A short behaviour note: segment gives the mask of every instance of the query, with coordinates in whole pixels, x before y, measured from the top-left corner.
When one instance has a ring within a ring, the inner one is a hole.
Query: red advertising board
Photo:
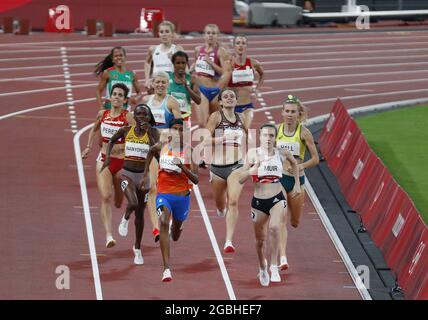
[[[388,265],[393,269],[397,276],[399,285],[404,289],[406,299],[428,299],[428,229],[407,193],[399,186],[380,159],[373,152],[367,143],[364,136],[341,102],[337,100],[320,136],[319,147],[331,170],[336,177],[341,190],[351,207],[361,215],[364,225],[370,233],[373,240],[382,252]]]

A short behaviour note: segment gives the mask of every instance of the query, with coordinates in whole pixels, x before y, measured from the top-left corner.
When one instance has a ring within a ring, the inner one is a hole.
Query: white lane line
[[[283,90],[279,90],[271,91],[264,92],[264,94],[268,94],[269,96],[275,94],[286,93],[303,92],[317,90],[331,89],[342,88],[346,88],[351,86],[355,87],[362,86],[374,86],[390,84],[416,83],[424,83],[424,84],[428,83],[428,78],[418,78],[420,79],[401,80],[385,81],[367,82],[344,84],[340,85],[338,84],[325,86],[313,87],[308,86],[297,88],[291,88]],[[408,90],[409,92],[413,92],[412,90]]]
[[[345,88],[344,91],[355,92],[374,92],[374,90],[372,89],[361,89],[349,88]]]
[[[4,115],[0,115],[0,120],[4,120],[5,119],[10,118],[29,112],[37,111],[56,107],[65,106],[69,104],[69,103],[70,102],[67,101],[63,102],[45,105],[26,109],[10,113]],[[97,99],[95,98],[89,98],[87,99],[75,100],[74,103],[80,103],[94,101]]]
[[[80,146],[79,141],[81,134],[90,128],[94,124],[90,124],[79,131],[73,130],[76,134],[73,139],[77,168],[79,176],[79,181],[81,188],[82,204],[83,204],[88,242],[91,258],[92,270],[96,294],[96,298],[99,300],[103,299],[99,274],[97,258],[94,239],[89,207],[83,164],[81,158]],[[11,118],[17,115],[57,107],[63,106],[67,104],[67,102],[60,102],[62,103],[51,104],[23,110],[0,116],[0,120]],[[84,99],[77,102],[83,102],[95,100],[94,97],[90,99]]]
[[[221,273],[227,289],[229,296],[230,300],[236,300],[236,298],[230,279],[225,266],[224,261],[219,248],[218,245],[208,214],[198,186],[194,184],[194,192],[199,206],[212,246],[214,250],[217,261],[220,267]]]
[[[319,66],[300,68],[265,68],[265,72],[270,73],[292,72],[309,71],[332,70],[342,69],[367,68],[393,67],[412,66],[420,66],[428,65],[428,62],[411,62],[407,63],[367,64],[355,64],[354,58],[352,60],[353,63],[349,65],[337,66],[336,65],[330,66]],[[0,82],[23,81],[30,81],[34,80],[34,76],[29,77],[11,78],[6,78],[0,79]],[[64,74],[59,74],[55,75],[49,74],[51,75],[43,75],[37,76],[37,81],[40,81],[42,79],[48,79],[62,77]],[[89,72],[83,72],[79,73],[67,73],[74,77],[80,76],[84,76],[93,77],[93,73]],[[144,69],[133,69],[134,72],[140,72],[144,73]],[[338,60],[342,61],[345,59],[325,59],[328,60]],[[297,62],[306,62],[309,60],[300,60]],[[127,64],[130,64],[134,61],[127,61]],[[64,70],[69,70],[69,68],[65,66]],[[263,66],[269,63],[263,62]],[[428,58],[428,55],[425,55],[424,58]],[[70,65],[74,67],[79,65]],[[315,61],[320,62],[320,59]],[[276,64],[277,62],[273,62]],[[282,64],[285,62],[281,62]]]
[[[352,77],[361,77],[380,76],[384,76],[408,74],[412,75],[418,73],[428,73],[428,69],[424,69],[422,70],[416,70],[396,71],[392,71],[388,72],[382,71],[367,73],[363,73],[335,74],[320,76],[295,77],[279,78],[277,79],[265,80],[265,83],[288,82],[290,81],[313,80],[321,80],[336,79]]]
[[[111,49],[110,47],[87,48],[85,48],[79,47],[81,48],[70,48],[69,50],[72,52],[76,52],[80,53],[83,51],[89,51],[91,52],[102,51],[106,50],[107,51]],[[49,49],[27,50],[19,50],[19,53],[23,53],[27,54],[33,52],[39,53],[40,52],[54,52],[58,50],[55,48],[51,48]],[[143,48],[136,49],[128,47],[124,49],[128,51],[129,52],[131,52],[140,56],[148,50]],[[16,54],[16,51],[12,50],[5,50],[4,52],[0,52],[0,54],[6,53],[11,53],[11,55],[14,51]],[[183,51],[190,55],[195,50],[189,49]],[[103,54],[101,53],[97,53],[99,54],[89,54],[86,56],[94,56],[101,57],[99,56]],[[283,50],[286,48],[280,47],[276,48],[279,50]],[[254,55],[256,54],[252,54],[250,55]],[[395,49],[390,49],[393,50]]]
[[[389,75],[416,74],[414,73],[428,73],[428,70],[424,70],[404,71],[400,71],[376,73],[355,73],[343,75],[344,74],[321,76],[285,78],[279,79],[266,80],[265,83],[278,82],[290,82],[304,80],[335,79],[354,77]],[[71,80],[67,79],[66,80],[65,88],[64,86],[41,89],[0,93],[0,97],[27,94],[34,94],[43,92],[47,92],[59,90],[66,88],[74,89],[81,88],[93,87],[99,84],[95,81],[89,84],[71,85]],[[414,82],[419,80],[426,81],[426,79],[412,79],[408,80],[402,80],[370,82],[353,83],[341,85],[323,86],[306,88],[300,88],[301,91],[327,88],[344,87],[352,87],[357,85],[364,86],[365,84],[370,85]],[[285,90],[280,90],[278,91],[271,91],[263,92],[263,94],[269,94],[283,92]],[[256,95],[260,100],[260,92]],[[285,91],[296,90],[298,89],[288,89]]]
[[[358,61],[375,60],[383,60],[381,61],[390,60],[404,60],[417,59],[419,58],[424,59],[428,58],[428,55],[424,54],[423,55],[393,56],[386,56],[364,57],[352,57],[352,56],[348,58],[344,57],[336,58],[329,58],[321,59],[323,58],[313,59],[291,59],[272,61],[264,61],[261,59],[263,66],[268,65],[282,64],[289,65],[295,63],[307,63],[311,62],[320,63],[324,65],[327,62],[338,62],[349,61],[354,62]]]
[[[266,58],[283,57],[283,59],[294,56],[298,57],[313,56],[332,56],[336,55],[343,56],[349,55],[350,56],[356,53],[355,49],[350,51],[337,51],[317,52],[289,53],[267,54],[254,54],[250,56],[257,58]],[[428,51],[428,48],[409,48],[407,49],[401,49],[379,50],[374,50],[358,51],[358,55],[365,54],[371,54],[371,53],[379,55],[380,54],[395,52],[405,53],[408,52],[424,52]]]
[[[43,89],[39,89],[23,91],[19,91],[4,93],[0,93],[0,97],[17,95],[26,94],[35,94],[45,92],[56,91],[65,89],[69,88],[70,89],[84,88],[97,86],[98,84],[94,81],[93,83],[89,84],[76,85],[72,86],[70,84],[70,80],[66,80],[65,82],[66,82],[65,86],[55,87]]]
[[[195,196],[199,206],[201,215],[202,217],[215,254],[217,261],[219,265],[220,269],[230,300],[236,300],[236,296],[233,289],[224,261],[223,257],[220,250],[210,221],[205,204],[200,192],[198,185],[193,185],[194,189]],[[191,131],[199,127],[198,125],[191,127]],[[214,210],[208,210],[211,211],[216,211]]]
[[[289,72],[312,71],[334,70],[341,69],[357,69],[359,70],[363,68],[384,68],[397,67],[424,66],[428,65],[428,62],[421,62],[399,63],[393,63],[381,64],[383,63],[375,64],[355,64],[355,62],[351,65],[342,65],[338,66],[334,65],[330,66],[318,66],[299,68],[275,68],[273,69],[265,68],[266,72],[273,73]]]
[[[366,48],[375,47],[377,48],[382,47],[387,47],[396,46],[401,47],[404,45],[408,46],[411,45],[417,46],[420,45],[425,45],[426,41],[408,41],[404,42],[392,42],[364,43],[360,43],[342,44],[344,43],[329,45],[322,44],[320,45],[315,45],[312,43],[302,46],[285,46],[278,47],[276,46],[272,47],[262,46],[261,48],[253,47],[247,49],[250,55],[254,55],[251,52],[258,51],[279,49],[296,50],[309,49],[312,51],[320,49],[327,49],[348,48],[359,47],[357,48],[368,47]],[[45,52],[51,52],[56,50],[56,48],[47,48],[29,49],[20,49],[2,50],[2,54],[12,53],[16,54],[17,53]],[[112,47],[107,46],[101,47],[75,47],[69,46],[69,51],[99,51],[108,50]],[[129,46],[124,49],[136,49],[147,50],[147,47],[143,48],[142,46]],[[186,50],[184,51],[192,52],[192,50]],[[257,46],[257,41],[253,43]]]
[[[96,60],[101,58],[100,54],[69,54],[68,57],[70,59],[78,59],[85,58],[83,59],[92,58],[97,58],[93,60]],[[12,57],[8,58],[0,58],[0,63],[3,62],[11,62],[28,61],[28,58],[15,58]],[[32,57],[31,59],[32,61],[37,60],[51,60],[57,58],[57,56],[44,56],[40,57]],[[139,52],[127,52],[127,57],[134,56],[136,56],[141,57],[141,53]],[[94,66],[98,61],[94,61],[92,64],[88,63],[85,64]],[[147,50],[146,48],[142,51],[146,52]],[[146,60],[139,60],[140,62],[143,61],[143,62]],[[127,61],[128,64],[132,61]],[[149,46],[146,47],[148,48]]]
[[[327,62],[336,62],[349,61],[353,62],[357,61],[374,60],[405,60],[407,61],[413,59],[424,59],[428,58],[428,55],[424,54],[420,55],[415,55],[381,56],[378,55],[373,57],[353,57],[345,58],[347,57],[334,58],[302,59],[290,59],[270,61],[261,61],[264,66],[269,65],[289,65],[293,63],[305,63],[312,62],[324,64]],[[67,57],[75,59],[93,57],[98,59],[100,55],[69,55]],[[0,59],[0,62],[24,61],[28,61],[28,58],[10,58],[6,59]],[[50,56],[46,57],[32,57],[32,60],[44,60],[42,59],[51,60],[57,58],[56,56]],[[95,61],[91,63],[71,64],[74,67],[92,66],[97,62]],[[26,68],[30,68],[34,69],[41,68],[41,69],[45,68],[60,67],[60,65],[44,65],[46,66],[34,67],[23,67]],[[134,64],[140,64],[146,60],[127,60],[127,64],[131,65]],[[397,65],[402,65],[413,64],[407,62],[403,63],[398,61]],[[92,75],[92,73],[88,73],[78,73],[74,75]],[[141,56],[141,54],[127,53],[128,57],[135,55]],[[62,75],[49,75],[44,77],[57,77]],[[139,71],[144,72],[144,69],[134,69],[134,71]],[[381,64],[381,66],[395,65],[396,64]],[[0,71],[9,70],[4,68],[0,68]],[[364,67],[369,67],[369,65],[361,65]],[[25,79],[23,78],[15,78],[18,79]],[[320,67],[322,71],[323,67]]]
[[[335,230],[318,199],[308,179],[306,179],[305,184],[305,188],[307,192],[312,203],[316,209],[326,230],[332,241],[336,249],[343,261],[351,277],[357,288],[359,293],[364,300],[372,300],[372,299],[367,289],[359,275],[354,265],[342,243]],[[336,262],[342,262],[341,260]]]
[[[89,248],[93,275],[96,294],[97,300],[103,300],[103,298],[98,264],[95,244],[93,232],[89,202],[84,171],[83,164],[81,157],[81,149],[79,140],[81,135],[87,130],[91,128],[94,124],[90,124],[76,132],[73,139],[74,144],[74,148],[76,161],[82,200],[86,229]]]
[[[248,39],[257,39],[259,38],[266,39],[266,37],[273,38],[276,40],[252,40],[250,44],[255,44],[278,43],[279,41],[282,43],[296,43],[317,42],[324,43],[329,41],[333,42],[354,41],[359,40],[363,41],[378,40],[384,40],[388,39],[392,40],[411,39],[424,39],[428,38],[425,30],[412,30],[412,32],[404,35],[398,32],[392,32],[386,31],[373,34],[357,34],[354,32],[340,32],[328,35],[332,38],[326,39],[318,35],[320,34],[308,34],[307,37],[302,38],[302,34],[281,34],[265,36],[267,35],[249,35]],[[87,44],[91,45],[98,44],[102,44],[114,42],[120,43],[135,42],[145,44],[144,48],[147,48],[150,44],[146,44],[149,39],[137,37],[139,38],[124,38],[95,40],[80,40],[66,41],[70,46],[76,44]],[[40,44],[33,42],[23,42],[19,43],[10,43],[0,44],[0,47],[15,47],[28,46],[33,49],[36,45],[40,46]],[[192,45],[201,41],[202,37],[195,37],[183,45]],[[47,42],[43,42],[44,47],[46,45],[62,45],[64,41],[51,41]],[[229,40],[229,37],[220,36],[219,39],[224,40]],[[181,43],[188,40],[185,38],[180,38]],[[126,48],[133,47],[131,46],[123,46]]]
[[[392,96],[400,94],[417,93],[424,92],[428,92],[428,88],[423,89],[407,90],[397,91],[393,91],[382,93],[371,94],[351,96],[345,96],[339,97],[343,100],[348,100],[381,96]],[[3,115],[0,115],[0,120],[2,120],[20,115],[29,112],[37,111],[66,105],[70,104],[66,101],[52,104],[44,105],[14,112]],[[317,103],[326,102],[336,101],[337,97],[329,98],[306,101],[305,104],[313,104]],[[262,112],[275,109],[278,109],[282,107],[282,105],[277,105],[275,106],[265,107],[254,110],[254,112]],[[88,98],[86,99],[74,100],[74,104],[95,101],[95,98]],[[421,82],[424,79],[420,79]]]
[[[350,61],[354,62],[358,60],[377,59],[381,57],[377,56],[375,57],[366,57],[362,58],[360,57],[352,58],[322,59],[289,60],[281,61],[262,61],[263,65],[278,64],[287,64],[301,62],[306,62]],[[392,66],[409,66],[417,64],[427,64],[427,62],[403,62],[394,63],[372,64],[354,64],[350,66],[328,66],[318,67],[322,70],[338,68],[357,68],[362,67],[369,68],[379,66],[387,67]],[[0,68],[0,72],[3,71],[34,70],[41,69],[46,69],[58,67],[59,69],[62,65],[51,65],[34,66],[28,67],[22,67]],[[386,56],[381,59],[383,62],[386,59],[404,59],[404,58],[408,61],[411,56]],[[78,67],[86,67],[90,66],[93,67],[95,63],[78,63],[74,64],[69,64],[69,66]],[[127,65],[136,64],[141,64],[146,60],[130,60],[126,61]],[[413,57],[427,58],[427,55],[417,55]],[[79,73],[79,75],[89,75],[93,74],[89,72],[87,73]],[[145,69],[137,69],[133,71],[143,72]],[[299,69],[290,69],[295,71],[302,70],[306,70],[303,68]],[[275,71],[267,69],[271,72],[275,72]],[[268,55],[264,55],[263,57],[270,56]],[[307,70],[315,69],[311,68]],[[22,79],[21,77],[16,79]],[[71,58],[73,56],[68,56]]]
[[[421,89],[407,90],[390,92],[370,94],[350,96],[341,96],[340,99],[343,100],[351,100],[363,98],[366,98],[382,96],[390,96],[406,94],[413,93],[426,93],[428,92],[428,88],[424,88],[426,89]],[[326,98],[322,99],[312,100],[305,101],[305,105],[314,104],[325,102],[333,102],[337,100],[337,96],[333,98]],[[276,105],[274,106],[267,107],[265,108],[257,109],[253,112],[259,112],[269,110],[273,110],[278,109],[282,107],[282,105]],[[415,101],[419,101],[421,99],[415,99]]]
[[[345,48],[349,48],[356,47],[360,48],[365,47],[377,47],[375,48],[383,47],[387,47],[391,46],[402,47],[405,45],[412,45],[416,46],[421,45],[426,45],[426,41],[416,41],[418,42],[393,43],[389,42],[385,43],[367,43],[347,44],[325,45],[311,45],[311,44],[304,46],[282,46],[278,47],[278,46],[269,47],[265,46],[261,47],[251,47],[246,50],[251,57],[253,51],[262,51],[266,50],[270,51],[278,49],[285,50],[295,50],[310,49],[308,48],[315,49],[326,49]]]
[[[73,206],[73,208],[78,209],[82,209],[85,207],[81,206]],[[98,207],[96,206],[92,206],[94,207],[88,207],[91,209],[98,209]],[[84,167],[86,167],[85,165]]]
[[[67,48],[65,47],[61,47],[60,49],[61,55],[63,58],[62,60],[63,64],[63,72],[66,85],[67,84],[72,84],[71,80],[69,80],[70,78],[70,74],[67,62],[68,62],[67,53]],[[74,99],[72,90],[68,91],[67,89],[66,94],[69,105],[69,110],[74,109]],[[76,133],[76,129],[78,129],[77,124],[76,117],[75,115],[71,116],[70,114],[70,126],[72,130],[73,133]]]

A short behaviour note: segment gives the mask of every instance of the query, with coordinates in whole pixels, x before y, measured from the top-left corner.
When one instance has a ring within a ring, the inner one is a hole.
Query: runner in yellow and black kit
[[[121,180],[121,187],[128,201],[126,212],[122,218],[119,228],[119,235],[126,236],[128,232],[128,225],[130,216],[135,210],[135,226],[136,234],[135,243],[133,249],[135,257],[134,264],[143,264],[144,262],[141,250],[141,243],[144,226],[144,212],[146,205],[149,185],[141,187],[141,183],[149,148],[159,141],[159,134],[157,129],[153,127],[155,124],[155,119],[149,107],[144,104],[136,105],[134,112],[134,119],[137,125],[123,127],[112,137],[108,145],[106,153],[106,159],[101,171],[109,165],[110,159],[110,153],[117,141],[125,141],[125,155],[123,169],[119,172]]]
[[[288,150],[296,159],[298,163],[299,177],[302,192],[296,197],[290,197],[295,181],[291,167],[284,167],[281,183],[287,194],[287,201],[291,219],[291,225],[296,228],[298,227],[301,215],[303,211],[304,199],[304,169],[313,167],[318,164],[319,160],[318,154],[314,142],[313,137],[310,131],[301,124],[306,118],[306,112],[304,107],[301,103],[299,99],[291,95],[289,95],[283,104],[282,114],[283,118],[283,122],[278,127],[278,131],[276,139],[278,150]],[[286,251],[287,235],[286,222],[280,230],[280,269],[285,271],[288,267],[288,262],[286,256]],[[308,148],[311,156],[309,160],[304,161],[306,148]]]

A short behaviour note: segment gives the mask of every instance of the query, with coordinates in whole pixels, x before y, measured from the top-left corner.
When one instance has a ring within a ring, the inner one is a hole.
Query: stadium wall
[[[11,17],[19,19],[29,19],[33,30],[44,29],[48,16],[48,9],[62,4],[66,5],[70,8],[72,28],[79,30],[84,30],[87,19],[93,19],[113,22],[115,29],[119,32],[133,32],[139,25],[141,9],[153,7],[162,8],[166,19],[178,24],[179,30],[184,33],[193,32],[201,32],[206,24],[211,23],[217,24],[222,32],[231,34],[233,25],[233,2],[229,0],[219,0],[215,1],[203,0],[198,1],[186,0],[137,0],[60,0],[56,1],[48,0],[2,0],[0,4],[0,18],[2,22],[4,17]]]
[[[371,149],[361,131],[340,100],[337,101],[328,118],[318,141],[321,153],[327,162],[330,169],[336,177],[342,193],[351,207],[360,214],[363,222],[375,243],[382,252],[387,264],[395,273],[407,299],[413,299],[428,300],[428,279],[426,271],[428,267],[428,227],[424,222],[408,194],[399,186],[383,163]]]

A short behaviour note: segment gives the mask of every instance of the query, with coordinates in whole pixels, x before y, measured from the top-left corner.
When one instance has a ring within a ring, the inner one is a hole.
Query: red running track
[[[136,70],[143,79],[143,63],[148,45],[155,43],[153,39],[118,35],[115,39],[90,39],[81,35],[55,35],[36,34],[22,37],[0,35],[0,97],[2,101],[0,115],[0,132],[6,147],[1,154],[1,211],[0,226],[2,261],[0,268],[0,299],[97,299],[73,143],[72,125],[79,130],[91,123],[95,117],[97,108],[93,101],[97,79],[91,74],[93,66],[115,45],[124,45],[128,50],[128,68]],[[240,216],[235,236],[236,254],[221,254],[231,286],[227,288],[194,193],[192,194],[191,213],[180,241],[172,244],[171,261],[174,281],[167,284],[160,282],[162,269],[160,249],[152,240],[147,213],[143,244],[144,266],[134,266],[132,250],[133,228],[125,240],[116,234],[118,246],[107,250],[104,246],[104,234],[99,215],[99,198],[95,181],[95,153],[84,163],[84,167],[100,281],[99,298],[116,299],[228,299],[234,296],[238,299],[362,299],[309,199],[305,203],[305,211],[299,229],[289,229],[288,256],[291,268],[282,274],[283,282],[261,289],[256,276],[258,270],[252,228],[249,213],[252,185],[247,183],[240,199]],[[286,94],[297,94],[308,106],[311,117],[329,112],[338,95],[351,108],[385,102],[427,97],[428,31],[407,32],[347,33],[315,35],[299,34],[249,37],[249,55],[258,58],[266,68],[267,80],[255,102],[258,109],[253,126],[257,127],[269,119],[281,120],[278,107]],[[199,187],[218,246],[222,248],[225,235],[225,220],[216,216],[207,171],[202,171]],[[70,268],[70,290],[56,289],[56,268],[63,265]],[[187,39],[182,38],[177,41],[189,51],[202,42],[201,38]],[[71,123],[66,93],[72,93],[76,124]],[[64,66],[69,68],[72,90],[65,91]],[[117,226],[123,211],[114,208],[113,225]],[[66,47],[66,62],[62,61],[60,47]],[[41,106],[52,107],[36,110],[30,109]],[[222,41],[227,44],[231,40],[223,36]],[[87,130],[80,139],[86,142]]]

